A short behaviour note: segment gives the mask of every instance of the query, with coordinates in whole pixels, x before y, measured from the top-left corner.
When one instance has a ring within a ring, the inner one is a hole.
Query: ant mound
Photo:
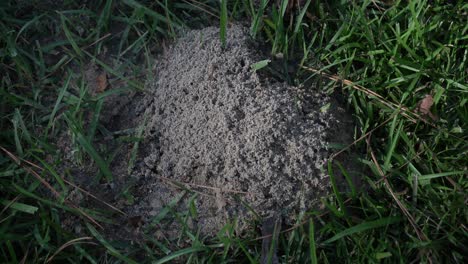
[[[244,28],[235,25],[228,28],[225,48],[219,39],[219,29],[214,27],[190,31],[175,44],[167,49],[155,68],[155,79],[147,85],[146,133],[141,152],[142,161],[138,166],[137,173],[143,182],[141,190],[148,217],[158,215],[163,208],[178,200],[182,209],[189,206],[183,200],[191,203],[198,216],[193,222],[204,234],[213,234],[227,223],[237,218],[238,228],[256,216],[264,217],[292,215],[318,206],[320,198],[328,193],[329,179],[322,167],[329,156],[328,141],[330,128],[336,126],[339,122],[333,113],[326,109],[331,100],[327,95],[311,88],[307,91],[267,79],[261,79],[251,66],[262,59],[249,42],[249,37]],[[185,198],[177,198],[182,193],[188,194]]]

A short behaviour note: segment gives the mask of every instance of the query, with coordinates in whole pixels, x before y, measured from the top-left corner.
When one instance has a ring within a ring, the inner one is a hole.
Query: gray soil
[[[183,229],[174,219],[174,212],[191,227],[205,235],[214,235],[227,223],[236,222],[235,229],[238,233],[244,232],[252,220],[283,219],[283,223],[293,224],[298,213],[319,207],[321,198],[329,194],[329,178],[323,168],[326,161],[334,150],[329,147],[334,144],[346,145],[352,142],[352,119],[334,98],[319,91],[312,85],[296,87],[261,76],[252,69],[251,65],[266,58],[254,47],[245,28],[235,25],[227,29],[227,47],[223,48],[219,40],[219,28],[212,27],[187,32],[160,56],[143,93],[137,92],[106,97],[100,120],[107,133],[97,138],[95,143],[103,153],[114,153],[110,168],[115,179],[110,183],[94,180],[98,168],[91,163],[77,164],[67,153],[74,153],[71,137],[66,133],[59,138],[58,144],[64,154],[63,168],[71,171],[74,182],[97,196],[97,200],[81,194],[69,198],[76,203],[88,208],[110,209],[100,202],[104,200],[125,212],[120,221],[105,227],[105,233],[109,238],[143,240],[141,229],[156,228],[155,238],[176,238]],[[119,138],[135,137],[139,128],[143,129],[144,140],[139,143],[138,153],[133,167],[129,162],[135,144]],[[95,93],[96,80],[100,70],[90,65],[84,75],[91,93]],[[75,218],[69,216],[63,226],[79,234],[83,227]],[[346,169],[358,171],[348,152],[337,158]],[[103,58],[109,65],[119,65],[109,57]],[[111,85],[108,89],[115,89],[119,86]],[[166,214],[169,205],[172,213]]]
[[[219,29],[214,27],[190,31],[165,52],[154,71],[155,79],[147,84],[148,93],[145,100],[147,122],[146,137],[140,152],[141,161],[135,169],[133,176],[141,182],[141,198],[133,213],[149,219],[157,214],[181,192],[182,186],[198,193],[195,203],[198,213],[197,226],[204,234],[213,234],[228,222],[238,218],[238,230],[242,230],[245,223],[256,215],[263,217],[278,215],[291,216],[308,209],[317,208],[320,198],[327,194],[329,187],[329,178],[322,168],[331,152],[328,147],[331,127],[336,128],[340,122],[327,106],[332,100],[325,94],[311,88],[301,89],[267,79],[262,79],[252,70],[251,65],[264,58],[252,47],[246,30],[238,25],[228,28],[227,47],[223,48],[219,40]],[[241,200],[248,204],[255,213],[242,204]],[[286,216],[286,223],[291,223],[292,218]]]

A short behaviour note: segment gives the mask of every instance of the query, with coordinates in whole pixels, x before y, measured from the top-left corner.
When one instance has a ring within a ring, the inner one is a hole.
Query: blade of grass
[[[261,20],[263,17],[264,11],[269,1],[270,0],[261,0],[260,3],[259,10],[258,8],[257,12],[253,18],[252,26],[251,27],[250,34],[252,35],[253,39],[255,39],[260,27]]]
[[[167,20],[166,17],[150,9],[136,1],[132,0],[123,0],[122,2],[127,5],[133,7],[133,8],[143,10],[144,13],[154,18],[167,24],[168,24],[171,22]]]
[[[246,246],[240,241],[238,241],[238,245],[241,249],[245,255],[248,259],[251,264],[256,264],[258,263],[254,258],[248,251],[246,248]]]
[[[47,123],[46,129],[44,135],[45,135],[44,138],[46,138],[48,134],[49,129],[53,126],[54,119],[57,112],[64,96],[70,83],[72,76],[72,74],[69,74],[69,75],[60,91],[52,111],[50,115],[48,125]]]
[[[324,244],[328,244],[333,242],[344,237],[349,236],[356,233],[362,232],[368,230],[386,226],[397,223],[401,221],[401,217],[385,217],[387,218],[382,218],[377,220],[365,222],[349,228],[342,231],[338,233],[334,236],[327,240],[323,242]]]
[[[15,109],[14,118],[19,126],[19,128],[21,128],[23,138],[32,146],[34,143],[32,139],[31,135],[28,130],[26,126],[22,116],[19,110],[20,109]]]
[[[278,14],[277,14],[275,26],[274,28],[275,32],[275,36],[272,48],[272,54],[277,54],[281,47],[287,47],[287,36],[284,27],[284,15],[286,11],[286,9],[288,5],[288,0],[281,0],[280,9]],[[283,57],[288,55],[283,53]],[[287,51],[287,48],[284,50]]]
[[[63,29],[66,37],[70,43],[70,44],[75,52],[79,57],[83,57],[83,55],[82,51],[79,46],[76,42],[73,35],[69,29],[67,25],[67,18],[61,13],[59,13],[61,20]]]
[[[303,19],[311,2],[311,0],[307,0],[307,1],[304,5],[302,9],[296,19],[296,22],[295,27],[293,32],[294,34],[293,38],[295,38],[295,35],[297,35],[302,24]]]
[[[174,207],[186,194],[186,191],[182,191],[181,193],[172,200],[171,201],[168,205],[161,210],[158,215],[153,218],[151,222],[147,228],[147,230],[156,226],[161,220],[165,218],[168,213],[170,212],[170,208]]]
[[[137,140],[134,145],[130,154],[130,157],[128,165],[128,174],[132,174],[131,173],[133,169],[138,152],[138,151],[140,140]],[[149,116],[145,113],[143,120],[142,125],[138,128],[136,136],[139,139],[141,139],[147,123],[148,117]]]
[[[314,224],[313,219],[310,219],[309,222],[309,249],[311,261],[311,264],[318,264],[316,252],[315,233]]]
[[[2,204],[5,206],[7,206],[12,209],[13,209],[26,213],[31,214],[35,214],[39,208],[35,206],[33,206],[26,204],[17,202],[13,202],[8,200],[1,199],[0,202]]]
[[[53,168],[53,167],[37,156],[33,154],[33,157],[41,163],[44,167],[56,180],[59,184],[63,191],[63,193],[61,193],[61,197],[60,198],[61,202],[62,202],[66,195],[68,191],[68,189],[65,184],[63,180],[57,173]]]
[[[338,211],[338,215],[339,217],[343,217],[345,215],[344,210],[345,209],[342,197],[340,191],[339,191],[335,176],[333,170],[332,160],[329,160],[328,163],[328,172],[333,191],[340,207],[340,211]]]
[[[228,17],[227,4],[227,0],[221,0],[221,5],[220,24],[220,38],[222,45],[223,49],[224,48],[226,47],[226,36]]]
[[[99,16],[99,17],[96,28],[97,32],[96,35],[96,39],[100,38],[102,33],[108,30],[108,29],[110,22],[110,16],[111,18],[113,0],[107,0],[105,3],[104,7]],[[100,54],[101,52],[102,44],[104,43],[100,42],[96,45],[95,52],[95,54]]]
[[[98,153],[87,139],[79,130],[76,126],[74,121],[73,120],[69,115],[65,115],[65,119],[68,123],[69,127],[76,137],[76,138],[78,142],[83,148],[93,159],[96,163],[108,181],[112,181],[113,177],[108,165],[105,161]]]
[[[18,260],[16,255],[15,250],[11,242],[12,241],[6,241],[7,248],[11,257],[12,261],[12,263],[18,263]]]
[[[400,137],[399,136],[402,130],[403,126],[403,122],[398,122],[396,121],[398,116],[396,114],[392,123],[390,131],[390,137],[391,143],[390,141],[390,146],[385,157],[384,166],[383,165],[384,171],[384,173],[390,169],[390,163],[396,147]],[[395,131],[394,133],[397,122],[399,125],[397,129],[396,127],[396,133]],[[395,112],[399,112],[399,108],[398,110]]]
[[[86,223],[86,225],[88,229],[91,233],[107,250],[107,252],[113,256],[127,263],[135,264],[139,263],[123,255],[108,242],[104,239],[104,238],[93,226],[88,223]]]
[[[422,175],[417,178],[420,180],[427,180],[437,178],[450,176],[455,175],[465,175],[465,177],[468,173],[468,171],[455,171],[451,172],[447,172],[430,174]]]
[[[357,193],[356,188],[351,178],[351,177],[345,169],[341,164],[341,163],[336,160],[334,160],[334,161],[340,170],[346,181],[351,190],[351,195],[354,199],[355,198],[357,197]]]
[[[190,247],[192,248],[188,248],[180,250],[175,252],[170,255],[164,257],[159,260],[151,262],[154,264],[160,264],[169,262],[178,258],[182,256],[198,252],[205,251],[208,249],[205,247]]]

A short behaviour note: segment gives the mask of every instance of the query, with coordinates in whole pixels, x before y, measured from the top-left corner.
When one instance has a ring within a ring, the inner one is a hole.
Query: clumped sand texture
[[[155,70],[155,81],[149,84],[150,102],[146,113],[149,118],[145,147],[148,151],[143,165],[146,176],[167,180],[157,183],[147,198],[148,206],[152,206],[156,215],[158,208],[172,200],[176,193],[171,185],[166,188],[160,187],[170,180],[191,184],[194,188],[201,185],[220,189],[200,188],[196,190],[209,195],[199,195],[196,204],[199,214],[199,225],[208,230],[222,227],[228,218],[251,216],[248,210],[232,197],[233,190],[262,217],[280,214],[286,215],[317,206],[318,201],[326,192],[329,185],[328,179],[322,168],[329,154],[327,147],[327,129],[336,122],[332,114],[321,110],[329,101],[327,95],[314,91],[304,91],[283,83],[260,79],[257,73],[250,66],[263,58],[251,47],[248,33],[241,26],[231,26],[227,32],[227,45],[223,49],[219,39],[219,29],[214,27],[189,32],[165,52]]]

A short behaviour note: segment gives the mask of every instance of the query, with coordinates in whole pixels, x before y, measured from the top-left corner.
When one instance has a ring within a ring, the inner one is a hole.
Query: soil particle
[[[182,184],[200,194],[195,203],[198,213],[198,226],[203,234],[214,234],[225,224],[235,218],[240,220],[240,226],[255,215],[239,202],[239,197],[253,208],[260,217],[270,217],[277,214],[290,215],[318,206],[319,199],[327,193],[329,181],[322,168],[330,153],[328,148],[329,128],[336,127],[339,121],[325,106],[332,101],[328,96],[311,88],[306,90],[259,77],[250,66],[263,58],[254,49],[244,28],[234,25],[228,29],[227,45],[223,49],[219,39],[219,29],[214,27],[189,32],[165,52],[154,71],[155,80],[148,82],[146,100],[142,105],[147,105],[146,114],[149,121],[146,127],[146,138],[140,150],[140,159],[132,175],[139,180],[141,195],[137,205],[132,210],[136,213],[146,212],[147,218],[155,215],[182,191],[173,184]]]

